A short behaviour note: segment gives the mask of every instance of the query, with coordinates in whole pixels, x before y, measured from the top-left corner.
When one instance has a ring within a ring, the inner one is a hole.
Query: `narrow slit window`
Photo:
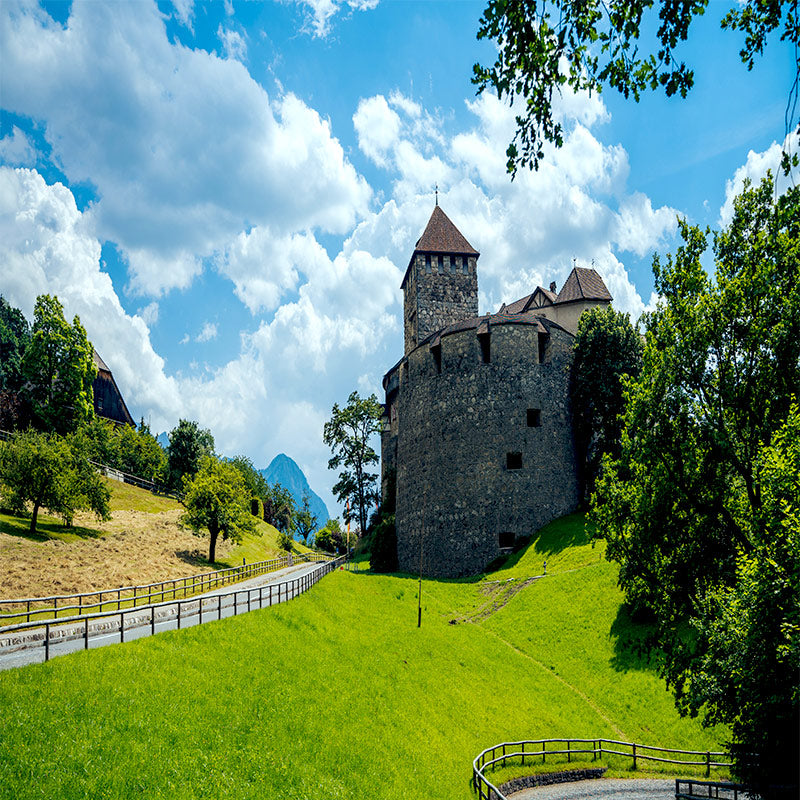
[[[528,408],[527,411],[527,427],[541,427],[541,413],[540,409]]]
[[[444,271],[443,262],[443,257],[444,256],[440,255],[437,258],[438,268],[438,272],[442,275]]]
[[[469,266],[468,257],[464,255],[463,260],[463,273],[468,275],[469,271]]]
[[[522,452],[508,452],[506,455],[506,466],[507,470],[518,470],[522,469]]]
[[[480,345],[482,363],[486,364],[491,363],[490,334],[480,334],[478,337]]]
[[[538,340],[538,360],[540,364],[545,362],[545,358],[546,352],[546,336],[539,333]]]
[[[431,256],[430,254],[426,254],[425,259],[425,269],[426,273],[431,273],[432,269],[431,268]]]
[[[442,370],[441,346],[431,347],[437,374],[441,374]]]

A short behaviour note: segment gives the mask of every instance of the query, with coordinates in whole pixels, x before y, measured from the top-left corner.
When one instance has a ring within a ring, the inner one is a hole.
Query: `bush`
[[[371,564],[372,569],[377,572],[394,572],[398,570],[397,540],[394,514],[383,514],[380,522],[375,528],[372,545]]]
[[[262,500],[258,497],[253,497],[251,500],[251,514],[256,517],[260,519],[264,518],[264,505]]]

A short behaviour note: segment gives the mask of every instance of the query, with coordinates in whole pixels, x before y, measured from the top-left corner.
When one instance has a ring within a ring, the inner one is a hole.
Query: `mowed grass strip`
[[[453,614],[473,604],[478,584],[423,581],[423,627],[417,629],[417,583],[409,578],[335,572],[301,598],[283,606],[192,629],[61,658],[46,664],[0,674],[0,797],[319,798],[469,798],[471,758],[496,741],[589,734],[615,739],[620,731],[653,743],[702,749],[714,739],[693,720],[678,721],[670,697],[647,664],[620,670],[608,626],[620,602],[607,564],[538,583],[520,592],[502,611],[480,624],[449,624]],[[580,584],[555,582],[586,575],[585,590],[593,599],[585,614],[568,610],[585,601]],[[579,626],[573,639],[553,634],[570,625]],[[639,691],[647,693],[642,702],[630,700]]]
[[[241,543],[220,542],[217,549],[218,561],[213,566],[207,562],[208,536],[197,536],[179,524],[183,506],[172,498],[154,495],[146,490],[116,481],[104,479],[111,492],[112,520],[103,523],[88,513],[78,513],[74,526],[67,527],[59,520],[40,513],[37,535],[29,534],[30,518],[0,514],[0,599],[61,595],[115,589],[120,586],[141,585],[194,575],[222,568],[271,559],[284,554],[278,545],[278,531],[272,526],[259,520],[257,535],[246,535]],[[294,552],[304,552],[308,549],[296,543]]]

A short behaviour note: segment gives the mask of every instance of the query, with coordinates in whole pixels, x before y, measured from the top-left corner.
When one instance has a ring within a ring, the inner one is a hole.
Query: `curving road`
[[[596,779],[528,788],[518,792],[508,795],[509,800],[675,800],[675,781],[662,779],[611,779],[601,778]]]
[[[303,592],[302,587],[296,592],[285,586],[281,592],[267,591],[268,587],[299,578],[314,571],[321,564],[307,563],[264,574],[231,586],[223,587],[183,601],[181,619],[178,620],[177,605],[168,603],[156,605],[155,618],[152,622],[150,606],[142,606],[139,612],[131,610],[125,614],[124,641],[129,641],[167,630],[192,627],[200,623],[201,601],[203,623],[282,603]],[[0,635],[0,671],[45,661],[44,638],[44,626],[17,634]],[[71,624],[51,628],[50,658],[85,649],[84,623]],[[90,623],[88,649],[120,643],[119,615],[112,615]]]

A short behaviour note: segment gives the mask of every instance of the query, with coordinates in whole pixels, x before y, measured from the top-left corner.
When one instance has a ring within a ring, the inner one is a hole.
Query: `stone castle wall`
[[[576,509],[578,494],[568,388],[573,338],[556,325],[542,321],[549,333],[541,335],[536,324],[493,324],[493,317],[489,329],[489,364],[475,327],[451,333],[413,350],[387,377],[387,405],[382,442],[384,465],[397,467],[397,535],[400,570],[418,572],[421,530],[423,534],[423,573],[428,576],[454,577],[478,573],[499,555],[501,546],[531,535],[550,520]]]
[[[417,253],[412,262],[404,283],[404,308],[405,354],[409,352],[431,334],[453,323],[478,314],[478,299],[476,257],[467,257],[467,273],[464,272],[463,255],[444,255]]]

